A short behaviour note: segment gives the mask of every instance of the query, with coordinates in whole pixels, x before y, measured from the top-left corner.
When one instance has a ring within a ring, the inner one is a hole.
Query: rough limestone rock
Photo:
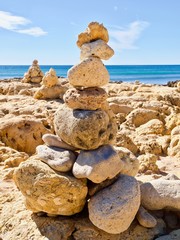
[[[154,173],[158,173],[159,171],[158,167],[156,163],[157,159],[158,161],[158,156],[154,154],[146,153],[147,154],[143,154],[139,156],[138,155],[138,159],[140,164],[139,169],[139,173],[143,173],[149,171],[153,172]]]
[[[140,206],[140,207],[137,213],[136,217],[140,225],[141,225],[147,228],[152,228],[156,226],[157,222],[156,218],[155,218],[149,213],[148,212],[144,207]]]
[[[114,50],[103,41],[103,40],[100,39],[89,43],[84,43],[81,47],[80,59],[83,60],[86,58],[93,56],[95,56],[99,58],[104,60],[108,60],[110,58],[114,55]]]
[[[65,92],[66,92],[67,88],[66,86],[56,85],[51,87],[47,87],[43,85],[35,92],[35,93],[33,97],[36,99],[53,99],[60,98],[62,99]]]
[[[125,174],[130,176],[134,176],[138,173],[139,167],[139,162],[138,160],[133,153],[129,150],[125,148],[121,147],[115,147],[115,149],[118,154],[120,159],[123,163],[123,167],[121,171],[122,174]]]
[[[105,144],[109,144],[113,143],[116,135],[116,128],[114,128],[114,124],[109,118],[108,114],[104,111],[99,109],[95,111],[85,110],[73,110],[68,108],[64,105],[60,106],[55,115],[54,121],[54,125],[56,133],[63,141],[76,148],[79,149],[89,150],[98,148],[100,146]]]
[[[25,73],[23,79],[22,78],[21,82],[26,83],[30,82],[35,83],[39,83],[41,82],[44,75],[40,68],[38,64],[38,61],[36,60],[34,60],[32,64],[28,70],[29,71]]]
[[[42,139],[47,146],[49,146],[61,148],[70,150],[74,151],[77,149],[73,147],[74,146],[69,145],[60,139],[57,135],[51,134],[44,134],[42,137]]]
[[[82,61],[78,64],[73,66],[73,67],[68,70],[68,75],[69,83],[75,87],[98,87],[106,85],[109,81],[109,74],[106,68],[100,59],[96,57],[91,57]]]
[[[106,44],[109,40],[109,37],[107,29],[102,25],[104,24],[100,24],[97,22],[91,22],[90,24],[89,22],[88,28],[82,33],[78,35],[78,37],[77,46],[80,47],[85,43],[87,43],[100,39],[106,42]]]
[[[64,101],[69,108],[75,109],[94,110],[101,108],[101,105],[104,104],[107,98],[108,97],[106,92],[104,89],[96,87],[92,88],[87,88],[82,90],[80,89],[72,88],[66,91],[66,92],[63,97]]]
[[[16,150],[9,147],[4,146],[0,146],[0,162],[4,162],[4,167],[7,168],[11,167],[15,167],[19,166],[19,164],[29,158],[29,155],[24,152],[19,152]]]
[[[163,122],[158,119],[153,119],[144,124],[140,126],[136,129],[137,134],[140,135],[154,134],[158,135],[159,134],[163,134],[163,133],[165,129]]]
[[[141,192],[141,203],[146,209],[153,210],[167,209],[174,210],[180,210],[180,180],[169,180],[159,179],[157,180],[153,180],[149,182],[145,183],[144,183],[140,186]]]
[[[45,145],[40,145],[36,148],[36,152],[38,156],[41,160],[42,161],[46,163],[53,169],[57,171],[63,172],[67,172],[70,171],[76,159],[76,156],[72,151],[63,149],[61,148],[53,147],[49,147]]]
[[[92,223],[97,227],[109,233],[116,234],[120,233],[128,229],[134,218],[139,208],[140,202],[140,192],[139,185],[136,179],[133,177],[121,174],[117,181],[107,188],[100,191],[93,196],[91,198],[88,204],[89,213],[89,217]]]
[[[96,183],[100,183],[106,180],[107,179],[111,179],[117,175],[121,170],[123,166],[123,164],[119,157],[118,153],[115,150],[111,145],[104,145],[94,150],[85,151],[81,151],[76,160],[76,161],[73,166],[73,171],[72,169],[73,175],[77,178],[87,178],[93,182]]]
[[[134,125],[136,128],[139,127],[139,126],[144,124],[153,119],[160,119],[161,121],[161,114],[160,116],[159,112],[153,110],[145,109],[137,108],[139,109],[136,109],[132,111],[131,112],[127,117],[127,123],[130,124]]]
[[[6,145],[15,149],[21,152],[25,152],[29,154],[33,154],[34,153],[37,146],[44,143],[42,142],[41,136],[46,133],[50,133],[51,131],[45,127],[42,121],[37,119],[37,118],[29,116],[16,116],[9,118],[0,120],[0,140],[6,144]]]
[[[83,209],[85,203],[87,192],[86,182],[81,180],[75,179],[74,177],[62,174],[58,174],[54,171],[46,164],[38,160],[36,160],[36,156],[25,162],[21,163],[19,167],[15,170],[13,178],[17,186],[25,197],[25,202],[27,209],[37,213],[40,212],[45,212],[49,214],[60,215],[72,215],[79,212]]]
[[[45,75],[42,80],[42,84],[47,87],[51,87],[57,84],[58,82],[58,78],[56,74],[56,71],[52,68],[51,67],[49,71],[45,73]]]
[[[171,132],[171,139],[168,149],[168,155],[170,156],[174,156],[180,159],[180,125],[179,125],[174,128],[173,129]]]

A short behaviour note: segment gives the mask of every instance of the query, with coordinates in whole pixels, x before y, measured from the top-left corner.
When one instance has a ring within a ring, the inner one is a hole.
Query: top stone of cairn
[[[104,24],[100,24],[97,22],[90,22],[86,30],[78,35],[77,46],[80,47],[85,43],[87,43],[100,39],[106,42],[106,44],[109,40],[109,37],[107,29],[102,25]]]

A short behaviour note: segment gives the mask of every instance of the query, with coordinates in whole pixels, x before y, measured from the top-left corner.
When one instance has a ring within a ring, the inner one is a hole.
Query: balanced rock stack
[[[31,83],[29,82],[35,83],[39,83],[41,82],[44,75],[40,68],[38,64],[38,61],[36,60],[34,60],[32,64],[28,70],[29,71],[25,73],[23,79],[22,78],[21,82],[26,83]]]
[[[109,82],[109,75],[107,70],[100,59],[108,59],[112,56],[114,52],[107,44],[109,38],[107,30],[103,25],[96,22],[91,22],[88,26],[87,30],[79,35],[77,43],[81,50],[81,62],[71,68],[68,72],[68,78],[70,83],[73,87],[66,91],[64,95],[64,103],[60,106],[55,115],[54,122],[55,131],[57,135],[47,134],[42,137],[46,145],[37,146],[37,154],[25,162],[21,163],[19,167],[15,170],[14,177],[15,182],[25,197],[27,208],[37,213],[42,212],[48,213],[48,215],[72,215],[82,211],[87,201],[88,205],[89,218],[94,225],[100,229],[112,234],[118,234],[128,229],[137,214],[140,204],[140,190],[138,182],[133,176],[137,173],[138,169],[137,159],[131,162],[127,160],[121,159],[121,151],[112,146],[116,138],[117,128],[115,120],[112,112],[106,101],[108,95],[102,87]]]
[[[42,85],[35,93],[33,97],[37,99],[47,99],[62,98],[64,94],[68,88],[64,85],[64,86],[62,85],[60,80],[58,78],[56,74],[56,71],[52,68],[51,67],[49,71],[45,73],[45,75],[42,79],[41,85]]]

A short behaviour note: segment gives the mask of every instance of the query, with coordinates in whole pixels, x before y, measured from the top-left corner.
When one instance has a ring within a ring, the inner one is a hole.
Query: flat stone
[[[75,151],[77,149],[72,146],[64,142],[61,138],[56,135],[52,134],[44,134],[42,137],[42,139],[47,146],[57,147],[69,150]]]
[[[77,46],[80,47],[85,43],[91,42],[95,40],[101,39],[107,43],[109,41],[109,37],[107,29],[102,25],[104,24],[100,24],[97,22],[92,22],[88,24],[88,28],[82,33],[78,35]]]
[[[87,88],[82,90],[74,88],[67,90],[63,97],[64,101],[69,108],[75,109],[94,110],[101,108],[102,104],[105,102],[108,96],[105,90],[101,88],[95,87],[93,88]]]
[[[80,59],[83,60],[86,58],[90,57],[95,56],[99,58],[104,60],[108,60],[110,58],[114,55],[114,51],[107,43],[100,39],[89,43],[84,43],[81,47]]]
[[[69,108],[64,105],[61,105],[55,114],[54,121],[54,125],[56,134],[65,142],[74,147],[78,149],[88,150],[92,150],[97,148],[102,145],[109,144],[113,144],[115,139],[116,135],[117,128],[113,126],[116,124],[109,118],[108,114],[104,111],[99,109],[95,111],[89,110],[73,110]]]
[[[88,205],[89,213],[89,217],[92,223],[97,227],[109,233],[116,234],[120,233],[124,231],[129,227],[133,220],[139,208],[140,202],[140,192],[139,185],[136,179],[133,177],[121,174],[117,181],[108,187],[100,191],[90,198]]]
[[[119,157],[118,153],[115,150],[111,145],[103,145],[97,149],[88,151],[81,151],[76,160],[76,161],[73,166],[73,171],[72,169],[73,175],[77,178],[87,178],[90,180],[95,183],[100,183],[106,180],[107,179],[111,179],[117,175],[121,170],[123,166],[123,164]]]
[[[149,213],[148,212],[144,207],[140,206],[140,207],[137,213],[136,217],[140,225],[147,228],[152,228],[156,226],[157,222],[157,220]]]
[[[36,148],[36,152],[38,156],[41,160],[42,161],[46,163],[53,169],[57,171],[64,172],[70,171],[76,159],[76,156],[72,151],[59,148],[55,147],[49,147],[45,145],[40,145]]]
[[[149,182],[143,183],[140,188],[141,188],[141,203],[146,209],[153,210],[169,209],[170,210],[180,210],[180,180],[165,180],[161,178],[162,179],[153,180]]]
[[[107,70],[103,63],[99,58],[95,57],[91,57],[84,60],[78,64],[73,66],[73,67],[68,70],[68,75],[69,83],[75,87],[96,87],[103,86],[107,84],[108,84],[110,78]]]
[[[36,213],[39,212],[44,212],[49,214],[58,215],[72,215],[81,211],[83,208],[86,201],[87,189],[86,182],[85,180],[75,179],[74,177],[66,175],[62,173],[58,174],[46,164],[40,161],[35,155],[28,160],[20,164],[20,165],[15,171],[13,176],[15,183],[25,198],[26,208]]]
[[[138,173],[139,167],[139,162],[135,155],[128,149],[127,148],[119,147],[115,147],[115,149],[118,154],[120,159],[123,163],[123,167],[121,171],[122,174],[125,174],[130,176],[134,176]]]
[[[51,67],[49,71],[45,73],[45,75],[42,80],[42,84],[47,87],[51,87],[57,84],[58,82],[58,78],[56,74],[56,71],[52,68]]]

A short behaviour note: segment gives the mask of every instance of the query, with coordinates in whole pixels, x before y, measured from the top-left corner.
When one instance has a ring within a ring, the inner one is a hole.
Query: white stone
[[[45,145],[39,145],[36,149],[37,154],[38,156],[41,160],[42,161],[46,163],[52,168],[57,171],[64,172],[70,171],[75,161],[76,157],[76,156],[72,151],[63,149],[61,148],[53,147],[49,147]]]
[[[180,180],[165,180],[161,178],[162,179],[153,180],[149,182],[143,183],[140,188],[141,190],[141,203],[146,209],[153,210],[167,209],[174,210],[180,210]]]
[[[81,49],[80,58],[82,60],[83,60],[89,57],[94,56],[101,58],[99,59],[107,60],[113,56],[114,55],[114,51],[113,50],[107,43],[100,39],[89,43],[87,43],[83,44],[80,49]]]
[[[115,150],[111,145],[105,145],[98,148],[98,149],[86,151],[81,151],[77,158],[76,162],[74,163],[72,172],[76,178],[87,178],[93,182],[96,183],[100,183],[106,180],[107,179],[111,179],[117,175],[121,170],[123,166],[123,164],[119,157],[118,153]]]
[[[139,185],[136,179],[133,177],[121,174],[117,181],[108,187],[100,191],[93,196],[91,198],[88,204],[89,213],[89,217],[92,223],[97,227],[109,233],[116,234],[120,233],[124,231],[129,227],[133,220],[139,208],[140,202],[140,192]]]

